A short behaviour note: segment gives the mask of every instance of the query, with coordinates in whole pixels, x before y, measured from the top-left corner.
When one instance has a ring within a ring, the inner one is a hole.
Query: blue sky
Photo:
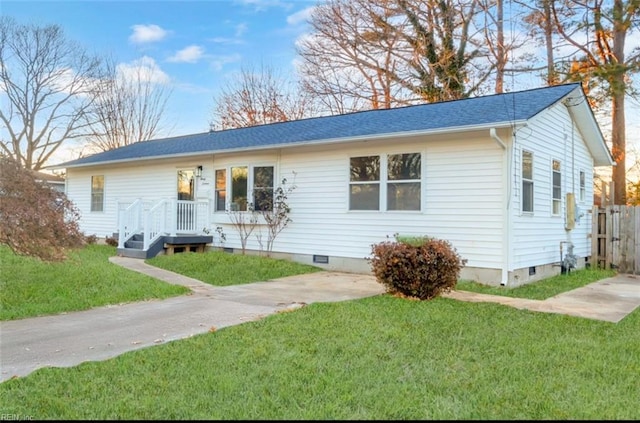
[[[213,98],[220,88],[241,66],[258,67],[263,63],[272,66],[281,75],[293,74],[293,62],[295,55],[295,41],[307,30],[305,18],[313,6],[317,4],[317,0],[219,0],[197,1],[119,1],[97,0],[58,1],[0,0],[0,13],[15,18],[19,23],[59,24],[69,38],[78,42],[90,51],[102,55],[112,55],[118,62],[133,67],[141,60],[153,67],[157,77],[172,86],[172,92],[166,112],[167,127],[162,135],[172,136],[207,131],[214,103]]]

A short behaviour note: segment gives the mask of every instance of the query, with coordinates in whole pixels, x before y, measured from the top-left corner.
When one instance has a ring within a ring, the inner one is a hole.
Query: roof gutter
[[[403,138],[424,135],[439,135],[460,132],[493,129],[501,127],[510,127],[515,124],[525,123],[525,119],[521,121],[508,121],[482,125],[474,125],[460,126],[435,130],[426,130],[390,133],[374,135],[364,135],[355,137],[341,138],[325,139],[314,141],[304,141],[285,144],[274,144],[266,146],[233,148],[220,150],[205,150],[194,152],[130,158],[72,165],[64,165],[64,163],[57,165],[47,166],[46,169],[62,169],[88,167],[151,160],[192,157],[208,154],[233,153],[237,153],[251,151],[259,151],[273,149],[290,148],[304,146],[308,146],[378,140],[390,138]]]

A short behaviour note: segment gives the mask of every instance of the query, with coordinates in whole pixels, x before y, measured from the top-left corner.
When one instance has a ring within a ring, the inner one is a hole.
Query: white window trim
[[[90,213],[105,213],[106,195],[106,176],[103,174],[98,174],[96,175],[91,175],[89,180],[90,188],[90,202],[89,207]],[[93,187],[93,178],[102,176],[102,205],[101,210],[93,210],[93,200],[94,196]]]
[[[587,175],[585,170],[580,168],[578,176],[579,186],[579,202],[583,204],[586,200],[586,177]],[[582,186],[581,176],[584,175],[584,186]]]
[[[551,217],[561,217],[563,210],[563,173],[562,175],[563,164],[561,160],[552,158],[550,167],[551,173],[550,195],[551,201]],[[560,174],[560,198],[558,199],[554,198],[554,174],[556,173],[553,166],[554,162],[558,162],[560,165],[560,171],[557,172]],[[555,201],[559,201],[559,212],[554,214],[554,205]]]
[[[365,153],[349,155],[346,160],[347,178],[346,199],[347,197],[346,212],[351,213],[425,213],[426,204],[425,203],[425,157],[426,155],[424,150],[403,150],[396,152]],[[420,210],[387,210],[387,188],[389,183],[403,183],[401,182],[414,183],[420,183]],[[415,153],[420,154],[421,166],[421,171],[419,179],[388,181],[388,156],[394,155],[411,154]],[[354,210],[350,209],[350,186],[358,184],[372,184],[377,182],[380,187],[379,210]],[[377,156],[380,160],[380,179],[376,181],[350,181],[350,159],[356,157],[366,157],[368,156]]]
[[[219,170],[226,170],[225,191],[226,191],[225,206],[225,210],[215,210],[215,203],[214,206],[214,213],[224,213],[230,209],[232,194],[232,174],[231,169],[233,168],[246,167],[248,172],[247,179],[247,202],[253,204],[254,200],[253,196],[254,192],[253,188],[254,180],[254,168],[259,167],[273,167],[274,173],[274,184],[273,189],[275,190],[279,185],[279,180],[278,168],[274,162],[263,163],[259,162],[257,163],[236,163],[225,166],[214,167],[214,180],[215,178],[215,172]],[[214,201],[215,199],[215,194],[216,190],[214,185]]]
[[[534,215],[535,209],[535,188],[536,184],[535,179],[535,155],[533,151],[522,148],[520,158],[520,176],[521,184],[520,189],[521,193],[520,197],[520,214],[526,216],[530,216]],[[524,182],[526,181],[531,182],[532,190],[532,210],[528,211],[523,210],[524,208]],[[524,165],[524,152],[531,154],[531,179],[527,179],[523,177]]]

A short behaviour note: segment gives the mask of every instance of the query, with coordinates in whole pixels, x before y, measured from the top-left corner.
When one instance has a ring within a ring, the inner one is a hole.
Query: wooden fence
[[[605,207],[594,206],[592,213],[592,257],[591,261],[594,266],[608,269],[612,268],[617,270],[621,273],[640,274],[640,206],[631,206],[609,205]]]

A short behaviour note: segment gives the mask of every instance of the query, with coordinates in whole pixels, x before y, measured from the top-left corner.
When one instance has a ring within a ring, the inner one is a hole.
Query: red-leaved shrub
[[[397,293],[424,300],[436,297],[442,292],[455,287],[461,270],[466,263],[467,259],[462,259],[448,241],[424,237],[404,241],[400,240],[392,241],[387,241],[372,245],[372,255],[369,259],[374,273],[378,281],[384,285],[388,293]]]

